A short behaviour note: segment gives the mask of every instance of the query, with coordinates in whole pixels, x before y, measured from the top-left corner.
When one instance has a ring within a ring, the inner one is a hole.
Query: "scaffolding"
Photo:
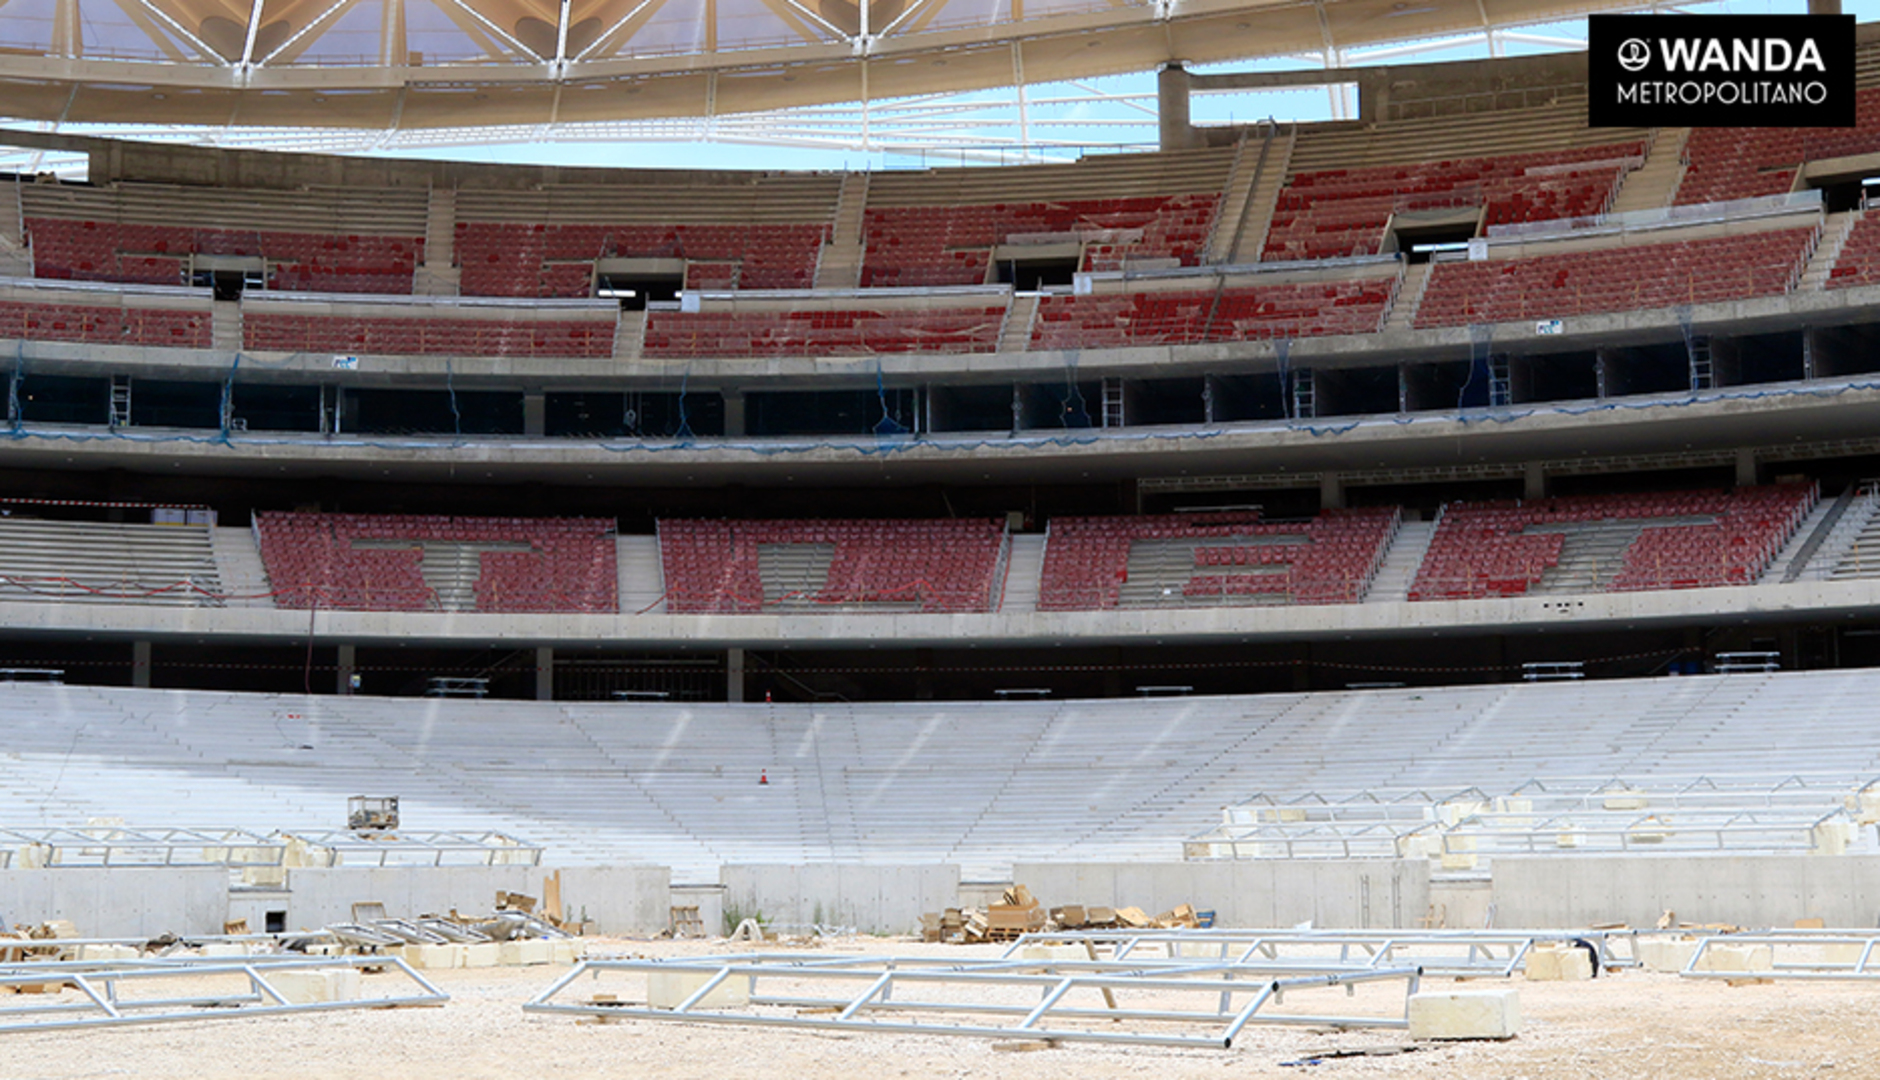
[[[0,965],[0,988],[69,988],[79,992],[76,1001],[61,994],[27,1004],[26,996],[0,998],[0,1033],[100,1027],[370,1008],[441,1006],[450,998],[398,957],[264,957],[228,958],[34,962]],[[274,983],[281,973],[368,967],[402,976],[401,984],[391,992],[345,1000],[296,1002]]]
[[[1523,970],[1528,955],[1536,946],[1567,943],[1591,947],[1601,968],[1624,968],[1638,966],[1635,930],[1306,930],[1258,929],[1214,930],[1102,929],[1027,933],[1004,952],[1005,959],[1022,958],[1028,948],[1055,945],[1082,945],[1094,959],[1107,955],[1112,961],[1137,963],[1161,953],[1170,961],[1210,958],[1234,964],[1277,964],[1300,970],[1316,965],[1327,971],[1371,970],[1415,966],[1425,975],[1462,978],[1511,977]]]
[[[407,831],[359,834],[344,830],[262,832],[238,827],[151,828],[116,825],[40,828],[0,827],[0,867],[160,866],[164,867],[223,866],[233,870],[294,865],[398,866],[540,865],[544,848],[497,831]]]
[[[1224,1048],[1248,1025],[1405,1029],[1409,998],[1417,989],[1420,973],[1414,966],[1329,968],[1324,964],[1239,963],[1216,960],[954,959],[923,957],[752,954],[719,957],[585,960],[523,1006],[531,1013],[839,1031]],[[622,976],[643,992],[635,1001],[615,995],[580,1002],[565,1000],[574,984],[604,975]],[[1333,990],[1352,1002],[1339,1012],[1302,1011],[1294,1001],[1302,996],[1316,999]]]
[[[1679,975],[1686,978],[1739,980],[1746,978],[1825,981],[1880,981],[1880,932],[1864,931],[1795,929],[1746,934],[1709,935],[1698,938],[1694,953]],[[1742,967],[1721,963],[1711,954],[1715,946],[1755,949],[1768,948],[1766,968],[1754,963]]]
[[[1311,793],[1282,800],[1263,795],[1223,809],[1221,823],[1184,841],[1184,854],[1189,859],[1429,857],[1448,871],[1476,870],[1495,855],[1574,853],[1667,853],[1800,852],[1838,854],[1863,844],[1862,828],[1880,821],[1880,787],[1868,777],[1791,775],[1777,778],[1712,776],[1638,783],[1621,778],[1533,779],[1493,796],[1476,787],[1448,793],[1384,789],[1339,796]]]

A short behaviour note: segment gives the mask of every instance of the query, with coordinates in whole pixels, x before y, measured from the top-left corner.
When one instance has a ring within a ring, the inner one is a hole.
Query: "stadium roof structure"
[[[860,5],[850,0],[227,0],[0,0],[0,110],[14,120],[46,123],[375,130],[551,125],[737,115],[832,103],[877,101],[1151,70],[1170,61],[1202,63],[1312,54],[1332,68],[1347,49],[1557,21],[1591,11],[1639,7],[1637,0],[881,0]]]

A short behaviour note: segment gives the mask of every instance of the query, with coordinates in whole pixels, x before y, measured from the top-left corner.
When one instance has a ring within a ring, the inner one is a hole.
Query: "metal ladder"
[[[1105,378],[1102,382],[1102,427],[1106,429],[1118,428],[1125,425],[1123,380],[1119,378]]]
[[[1311,368],[1294,369],[1291,389],[1293,404],[1293,414],[1295,418],[1307,419],[1316,417],[1315,394],[1315,381]]]
[[[1489,356],[1488,364],[1489,384],[1489,406],[1504,406],[1512,404],[1512,390],[1509,360],[1505,353]]]
[[[1688,347],[1690,371],[1690,388],[1694,391],[1711,389],[1715,386],[1710,337],[1702,334],[1691,336]]]
[[[109,426],[114,429],[131,425],[131,378],[127,375],[113,375],[110,388]]]

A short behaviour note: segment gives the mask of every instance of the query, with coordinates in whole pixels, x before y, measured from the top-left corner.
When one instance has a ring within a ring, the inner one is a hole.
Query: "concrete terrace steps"
[[[1363,601],[1407,601],[1410,588],[1434,537],[1436,522],[1406,521],[1400,523],[1364,597]]]
[[[1292,124],[1268,147],[1267,154],[1238,224],[1226,261],[1237,263],[1257,262],[1263,252],[1280,193],[1289,174],[1292,156],[1299,140],[1300,125]]]
[[[1654,134],[1645,161],[1641,167],[1623,176],[1620,188],[1611,209],[1614,214],[1665,208],[1671,205],[1685,170],[1683,154],[1690,135],[1690,128],[1660,128]]]
[[[1819,240],[1804,267],[1796,286],[1797,290],[1816,290],[1824,288],[1830,273],[1837,262],[1850,234],[1862,215],[1860,210],[1844,210],[1829,213],[1825,216]]]
[[[1649,136],[1648,128],[1587,128],[1585,121],[1585,101],[1578,98],[1540,107],[1456,116],[1411,119],[1373,125],[1343,124],[1306,126],[1293,153],[1289,175],[1328,170],[1407,165],[1417,162],[1519,154],[1643,140]]]
[[[124,182],[95,187],[65,184],[24,184],[19,192],[25,216],[138,223],[189,228],[291,232],[342,236],[353,235],[425,236],[429,194],[424,190],[328,188],[310,188],[291,191]]]
[[[0,575],[19,582],[0,585],[0,595],[10,599],[58,599],[69,602],[124,603],[199,606],[217,604],[222,591],[208,527],[200,525],[128,524],[46,520],[14,517],[0,519]]]
[[[1112,199],[1147,196],[1167,196],[1224,191],[1234,152],[1232,146],[1148,154],[1094,156],[1073,164],[1040,165],[1001,169],[938,169],[882,172],[872,175],[869,192],[869,208],[977,205]]]
[[[616,537],[617,594],[622,614],[661,613],[665,612],[663,568],[658,538],[654,536],[621,534]]]
[[[1009,536],[1008,562],[1002,602],[999,610],[1006,613],[1024,613],[1036,611],[1042,574],[1047,537],[1043,534],[1031,533],[1014,533]]]
[[[1880,672],[1833,671],[1197,698],[1043,702],[920,702],[844,705],[593,704],[315,697],[0,684],[0,712],[45,718],[21,729],[0,758],[0,791],[22,792],[35,823],[82,825],[88,816],[122,816],[131,824],[335,828],[348,794],[398,793],[414,828],[502,829],[548,845],[551,865],[636,861],[674,866],[677,880],[711,880],[723,861],[959,861],[969,879],[995,877],[1019,860],[1179,857],[1180,841],[1219,820],[1219,807],[1263,794],[1276,799],[1414,786],[1439,797],[1470,786],[1506,790],[1535,777],[1735,774],[1880,769],[1868,704],[1880,687]],[[1479,677],[1464,663],[1457,678]]]
[[[1406,331],[1412,329],[1416,315],[1435,265],[1429,261],[1406,266],[1403,278],[1388,315],[1381,328],[1381,332]]]
[[[218,578],[224,593],[226,607],[276,607],[252,529],[245,527],[216,527],[211,530],[211,550]]]

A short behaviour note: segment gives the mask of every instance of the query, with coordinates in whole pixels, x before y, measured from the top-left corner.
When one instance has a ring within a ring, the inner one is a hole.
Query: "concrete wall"
[[[229,874],[221,867],[193,868],[65,868],[0,871],[0,917],[7,925],[62,919],[71,921],[84,937],[155,937],[167,932],[181,936],[220,934],[228,914]]]
[[[544,876],[542,867],[502,867],[390,868],[325,868],[289,870],[287,880],[288,929],[311,929],[350,918],[353,902],[381,902],[389,916],[406,917],[457,910],[470,915],[490,912],[498,890],[542,897]],[[669,870],[663,867],[561,868],[563,908],[579,918],[584,908],[600,934],[645,934],[664,929],[669,921]]]
[[[1292,926],[1310,920],[1317,928],[1414,928],[1430,909],[1429,863],[1421,860],[1263,861],[1233,862],[1133,863],[1021,863],[1014,867],[1014,881],[1024,884],[1046,906],[1069,904],[1140,907],[1152,915],[1184,903],[1216,912],[1215,926],[1263,928]]]
[[[896,866],[776,865],[747,865],[721,867],[720,879],[725,887],[724,910],[749,917],[760,913],[770,924],[825,924],[851,926],[864,933],[907,933],[918,928],[919,914],[959,904],[960,876],[957,865]]]
[[[1580,926],[1611,921],[1650,927],[1667,908],[1686,922],[1721,922],[1753,927],[1786,927],[1803,918],[1821,917],[1831,927],[1870,928],[1880,924],[1880,856],[1765,855],[1726,857],[1647,858],[1618,856],[1496,857],[1491,871],[1498,927]]]

